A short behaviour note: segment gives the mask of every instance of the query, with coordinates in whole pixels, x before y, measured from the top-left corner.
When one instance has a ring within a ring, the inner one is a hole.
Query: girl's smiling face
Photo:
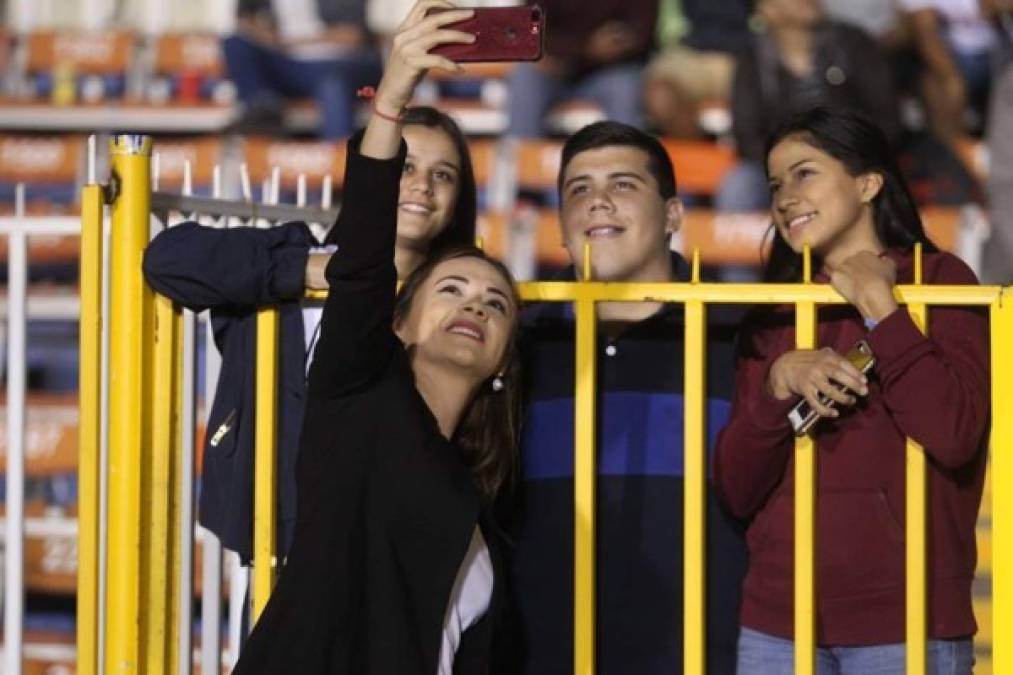
[[[407,156],[400,184],[397,225],[397,234],[399,242],[410,247],[425,250],[429,245],[448,225],[453,216],[460,186],[461,160],[452,139],[442,130],[417,124],[405,125],[402,131],[408,150]]]
[[[796,134],[784,138],[773,147],[767,158],[768,177],[771,197],[771,216],[779,234],[795,252],[801,253],[805,244],[829,267],[861,250],[880,251],[884,248],[875,232],[872,201],[883,185],[882,175],[873,172],[852,176],[842,162],[807,142],[804,137]]]

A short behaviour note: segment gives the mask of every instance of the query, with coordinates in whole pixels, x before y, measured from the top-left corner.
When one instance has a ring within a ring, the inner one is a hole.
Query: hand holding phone
[[[536,61],[542,56],[545,27],[544,13],[539,5],[530,6],[467,8],[474,12],[471,18],[449,24],[445,27],[475,35],[475,41],[470,44],[440,44],[430,50],[430,54],[437,54],[458,62],[493,62]],[[441,9],[431,9],[429,14],[445,11]]]
[[[812,408],[807,400],[801,399],[788,414],[788,418],[791,423],[796,436],[803,436],[814,426],[821,416]],[[859,340],[844,356],[863,375],[867,374],[875,364],[875,357],[867,341]],[[836,402],[824,394],[819,394],[819,400],[821,404],[831,407],[836,407]],[[842,385],[837,388],[842,392],[851,391],[846,387]]]

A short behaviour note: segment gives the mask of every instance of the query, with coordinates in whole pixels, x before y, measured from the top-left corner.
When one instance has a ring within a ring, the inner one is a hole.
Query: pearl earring
[[[505,388],[505,384],[502,375],[496,375],[493,379],[491,383],[492,390],[495,392],[500,392]]]

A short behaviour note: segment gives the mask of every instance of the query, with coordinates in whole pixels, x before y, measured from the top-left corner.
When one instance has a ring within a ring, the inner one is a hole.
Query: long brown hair
[[[461,448],[479,491],[487,502],[492,502],[501,489],[509,484],[515,474],[520,418],[520,363],[517,346],[518,323],[515,319],[510,333],[501,368],[503,388],[497,391],[492,388],[493,377],[483,383],[467,408],[451,439]],[[436,252],[410,274],[403,284],[396,299],[393,314],[393,326],[398,329],[408,317],[416,294],[428,279],[436,266],[445,261],[462,258],[475,258],[490,264],[508,283],[515,307],[520,309],[520,301],[511,272],[500,262],[474,246],[458,246]]]

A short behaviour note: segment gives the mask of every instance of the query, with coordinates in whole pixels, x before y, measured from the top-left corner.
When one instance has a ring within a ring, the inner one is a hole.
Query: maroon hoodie
[[[855,307],[847,305],[819,308],[817,345],[845,353],[859,338],[867,338],[877,359],[869,381],[869,395],[835,419],[822,419],[813,430],[817,451],[816,585],[817,641],[822,646],[855,646],[894,643],[904,641],[905,436],[921,442],[928,456],[928,536],[929,638],[953,638],[973,635],[976,629],[971,607],[971,587],[976,560],[975,525],[982,492],[990,402],[989,336],[986,312],[982,308],[930,307],[928,337],[922,335],[903,306],[869,331]],[[766,375],[774,359],[795,347],[794,307],[779,308],[744,332],[737,368],[736,389],[729,423],[719,436],[715,459],[716,490],[733,513],[752,520],[747,533],[751,564],[744,583],[742,623],[749,628],[789,640],[793,634],[793,547],[794,461],[792,429],[785,415],[797,399],[777,401],[766,390]],[[978,284],[974,274],[962,261],[946,252],[924,255],[925,284]],[[912,283],[912,258],[907,252],[889,251],[898,268],[898,283]]]

